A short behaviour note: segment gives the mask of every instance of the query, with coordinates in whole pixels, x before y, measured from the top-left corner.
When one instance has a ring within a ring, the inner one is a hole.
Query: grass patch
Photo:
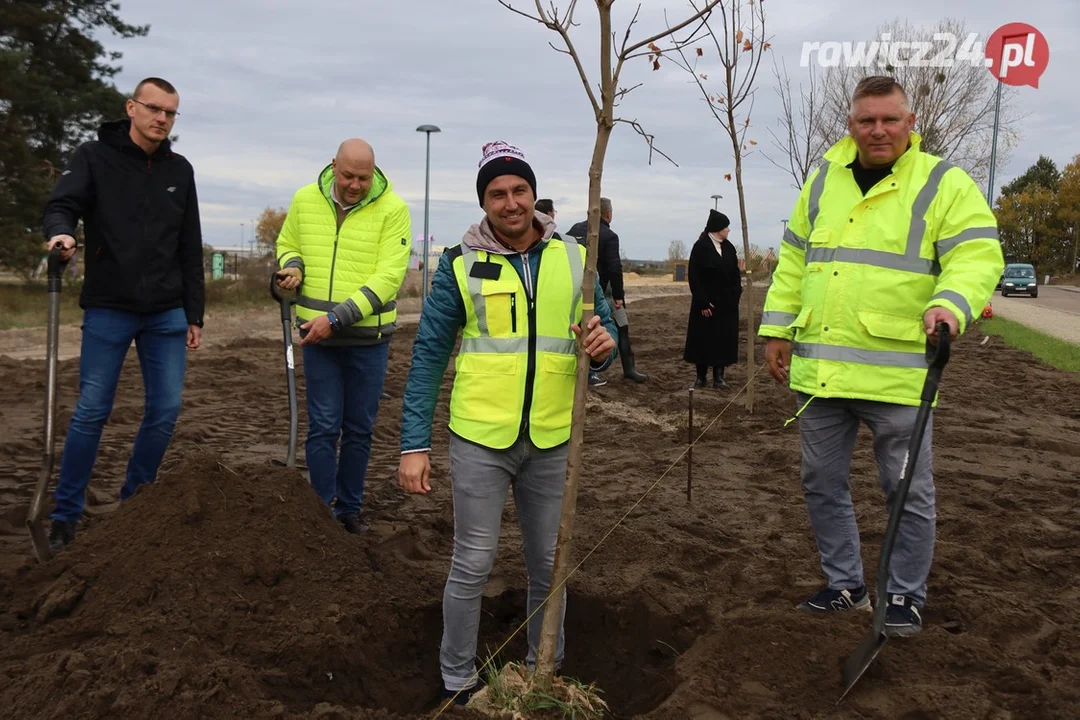
[[[598,689],[593,685],[587,685],[573,679],[561,677],[554,678],[551,693],[540,692],[532,686],[530,673],[523,664],[510,662],[497,669],[494,663],[489,666],[486,686],[471,697],[467,707],[480,713],[498,717],[509,716],[515,720],[531,718],[547,718],[564,720],[602,720],[607,710],[607,704],[600,698]]]
[[[19,328],[45,327],[47,323],[49,299],[45,280],[13,283],[0,283],[0,330]],[[237,279],[206,280],[206,311],[277,307],[269,292],[269,275],[244,274]],[[81,281],[68,281],[63,283],[60,296],[60,324],[77,323],[81,321],[82,311],[78,304],[82,286]]]
[[[979,320],[978,327],[986,334],[999,337],[1007,344],[1015,348],[1030,352],[1043,362],[1055,368],[1080,375],[1080,346],[1065,341],[1027,327],[1017,322],[996,316],[990,319]]]

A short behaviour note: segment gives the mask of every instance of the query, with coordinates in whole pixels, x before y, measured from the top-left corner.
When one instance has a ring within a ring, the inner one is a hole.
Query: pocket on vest
[[[520,378],[524,376],[523,356],[513,354],[483,353],[458,354],[455,371],[460,377],[455,379],[451,404],[454,413],[463,417],[479,419],[498,426],[517,424],[520,410]]]

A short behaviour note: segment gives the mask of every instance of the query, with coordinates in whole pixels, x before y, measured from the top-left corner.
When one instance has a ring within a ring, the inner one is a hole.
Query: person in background
[[[736,249],[729,240],[730,226],[728,217],[715,209],[711,211],[705,228],[692,248],[688,266],[688,277],[692,298],[684,351],[684,361],[695,365],[697,375],[693,387],[704,388],[708,382],[708,369],[713,368],[713,388],[726,388],[725,368],[738,362],[739,340],[739,305],[742,293],[741,276]]]
[[[179,95],[174,85],[163,79],[151,76],[139,82],[126,105],[127,118],[101,124],[97,139],[78,146],[44,206],[43,221],[46,249],[61,248],[61,259],[74,263],[77,242],[74,236],[80,218],[85,228],[84,276],[79,305],[84,309],[79,370],[80,389],[77,404],[67,432],[57,485],[49,541],[54,552],[72,543],[81,516],[104,425],[112,411],[121,371],[131,343],[135,342],[143,377],[146,411],[134,443],[120,497],[125,501],[143,484],[153,482],[171,439],[180,411],[189,350],[200,347],[205,301],[202,234],[194,174],[190,161],[173,151],[168,138],[178,113]]]
[[[608,198],[601,198],[600,205],[601,214],[596,267],[600,284],[604,289],[606,299],[613,305],[613,317],[617,325],[619,336],[619,354],[622,364],[624,378],[640,383],[647,381],[647,376],[637,371],[629,335],[629,322],[626,308],[619,237],[611,228],[613,213],[612,201]],[[574,225],[568,232],[584,245],[587,240],[587,219]],[[590,385],[606,384],[606,380],[598,379],[595,383],[590,376]]]
[[[366,141],[356,138],[342,142],[333,161],[320,171],[317,180],[296,191],[277,241],[278,286],[286,290],[301,289],[295,311],[300,328],[308,417],[306,456],[311,484],[348,533],[358,534],[369,529],[360,517],[373,430],[388,364],[389,344],[397,326],[397,297],[406,275],[411,249],[411,220],[407,205],[394,191],[384,172],[376,165],[374,150]]]

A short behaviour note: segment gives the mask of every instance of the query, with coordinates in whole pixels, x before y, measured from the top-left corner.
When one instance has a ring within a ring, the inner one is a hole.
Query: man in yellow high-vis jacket
[[[581,291],[586,257],[584,245],[557,237],[553,218],[534,209],[537,181],[521,150],[497,141],[485,145],[477,180],[477,195],[486,216],[441,257],[421,316],[403,403],[400,484],[410,494],[431,491],[429,457],[434,410],[445,371],[459,332],[462,336],[450,402],[450,467],[454,512],[454,550],[443,600],[444,628],[440,657],[444,695],[464,704],[478,686],[475,663],[482,594],[494,562],[507,492],[513,487],[528,574],[528,663],[534,663],[544,613],[536,611],[549,592],[567,463],[583,304]],[[615,354],[617,331],[598,280],[594,288],[595,313],[586,326],[584,344],[594,367],[607,368]],[[562,662],[564,643],[560,627],[555,662]]]
[[[1004,264],[996,220],[982,193],[964,170],[922,150],[905,90],[892,78],[879,76],[861,80],[852,96],[848,135],[826,152],[823,164],[807,178],[786,230],[758,334],[767,338],[766,359],[773,378],[795,389],[802,445],[802,484],[827,586],[797,606],[804,611],[825,612],[870,608],[848,476],[860,421],[871,429],[882,488],[889,497],[901,476],[927,370],[926,342],[935,342],[936,323],[947,322],[953,338],[965,331],[991,295]],[[887,603],[886,634],[899,637],[920,632],[935,538],[936,515],[931,451],[932,418],[923,440],[891,560],[887,597],[874,600]]]
[[[278,285],[286,290],[299,289],[296,313],[300,330],[308,416],[306,458],[312,485],[349,533],[361,533],[367,528],[360,515],[373,428],[387,368],[389,343],[397,321],[396,298],[407,270],[411,247],[411,222],[408,207],[393,190],[385,174],[376,166],[373,148],[361,138],[343,141],[332,163],[323,169],[316,181],[297,190],[277,240]]]

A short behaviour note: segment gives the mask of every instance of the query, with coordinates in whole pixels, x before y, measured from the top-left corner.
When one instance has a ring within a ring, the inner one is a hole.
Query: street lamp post
[[[788,219],[782,219],[783,226],[785,235],[787,229]]]
[[[722,195],[719,194],[715,194],[710,197],[714,200],[714,210],[718,210],[718,199],[722,199]]]
[[[416,131],[426,133],[426,158],[425,181],[424,228],[423,245],[422,278],[423,287],[422,296],[425,300],[428,294],[429,282],[429,198],[430,176],[430,141],[431,133],[442,131],[436,126],[427,124],[419,126]]]

